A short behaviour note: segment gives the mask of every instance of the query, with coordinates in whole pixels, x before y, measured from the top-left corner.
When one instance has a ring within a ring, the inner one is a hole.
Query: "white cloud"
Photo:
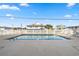
[[[29,7],[29,4],[27,3],[20,3],[20,6],[24,6]]]
[[[74,20],[69,20],[70,22]]]
[[[31,12],[35,15],[37,15],[37,13],[35,12]]]
[[[72,7],[77,4],[75,3],[69,3],[68,2],[67,7]]]
[[[15,16],[11,14],[10,14],[6,14],[6,16]]]
[[[16,18],[12,17],[10,19],[12,20]]]
[[[5,16],[10,17],[8,18],[12,20],[15,19],[14,15],[10,14],[6,14]]]
[[[71,15],[66,15],[63,17],[67,18],[71,18],[73,16]]]
[[[13,6],[7,5],[0,5],[0,9],[5,10],[20,10],[17,6]]]
[[[74,16],[78,16],[78,14],[74,14]]]

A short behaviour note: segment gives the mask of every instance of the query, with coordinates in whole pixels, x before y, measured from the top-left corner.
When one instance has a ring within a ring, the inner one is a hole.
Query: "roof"
[[[15,27],[8,27],[2,26],[4,27],[0,26],[0,28],[9,29],[25,29],[27,28]]]
[[[66,27],[69,28],[79,28],[79,26],[69,26],[71,27]]]
[[[45,28],[27,28],[27,30],[43,30]]]

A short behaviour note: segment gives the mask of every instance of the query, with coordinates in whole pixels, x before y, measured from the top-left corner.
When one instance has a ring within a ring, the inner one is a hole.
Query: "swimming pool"
[[[12,39],[19,40],[65,40],[65,38],[59,36],[49,35],[36,34],[28,34],[24,35],[21,35],[14,38]]]

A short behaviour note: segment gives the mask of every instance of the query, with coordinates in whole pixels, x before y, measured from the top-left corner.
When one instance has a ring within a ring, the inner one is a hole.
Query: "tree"
[[[58,25],[56,26],[58,30],[59,28],[60,30],[65,28],[65,25]]]
[[[44,27],[44,25],[42,24],[32,24],[33,27]]]
[[[49,29],[53,29],[53,26],[49,24],[48,24],[44,26],[46,27],[45,28]]]

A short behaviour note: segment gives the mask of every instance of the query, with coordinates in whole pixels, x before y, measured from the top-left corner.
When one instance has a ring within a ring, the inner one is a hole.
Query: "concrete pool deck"
[[[12,40],[6,40],[4,39],[9,38],[17,35],[3,35],[5,36],[0,36],[0,56],[79,56],[79,40],[14,40],[16,41]]]

